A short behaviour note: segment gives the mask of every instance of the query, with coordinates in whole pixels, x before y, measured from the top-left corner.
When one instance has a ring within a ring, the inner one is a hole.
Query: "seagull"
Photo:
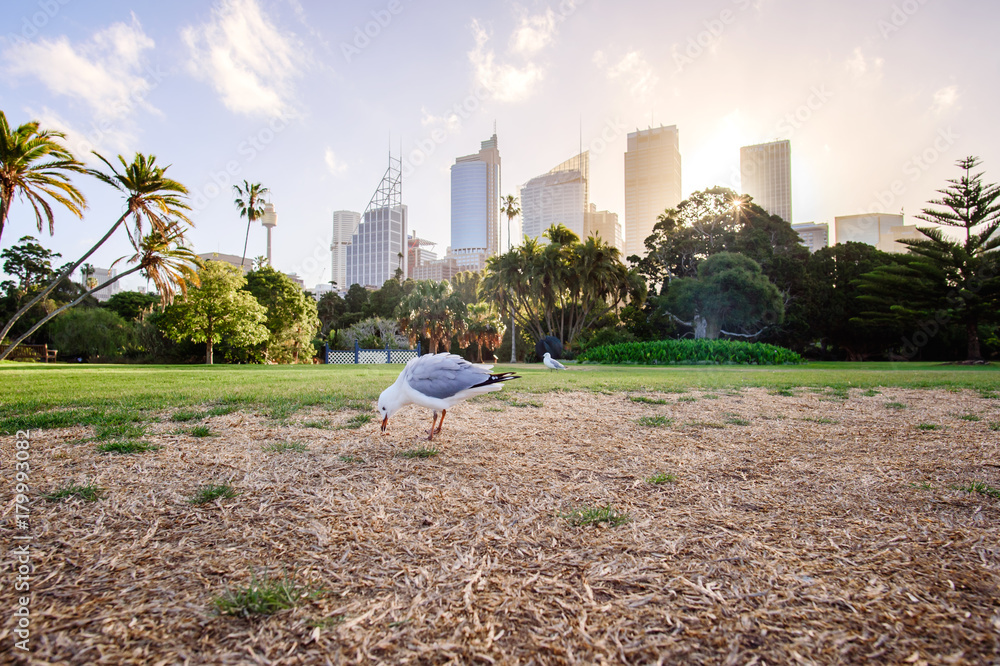
[[[448,353],[424,355],[410,360],[393,384],[381,393],[378,403],[378,411],[383,416],[381,431],[385,433],[390,417],[401,408],[411,403],[433,410],[433,419],[428,441],[432,441],[434,434],[440,433],[447,409],[464,400],[484,393],[502,390],[502,382],[519,378],[514,372],[491,373],[492,365],[472,364],[459,356]]]
[[[552,359],[550,353],[546,352],[543,357],[543,361],[544,365],[553,370],[566,370],[566,367],[558,361],[554,359]]]

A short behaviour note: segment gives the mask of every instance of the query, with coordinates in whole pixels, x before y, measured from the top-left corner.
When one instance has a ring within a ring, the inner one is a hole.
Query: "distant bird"
[[[456,355],[445,353],[423,355],[408,362],[395,382],[381,393],[378,403],[378,411],[383,416],[381,431],[386,432],[389,419],[401,408],[411,403],[433,410],[433,419],[428,441],[432,441],[434,434],[440,433],[447,408],[474,396],[503,389],[502,382],[519,378],[514,372],[491,373],[492,365],[473,364]]]
[[[554,359],[552,359],[550,353],[546,352],[543,357],[543,364],[553,370],[566,370],[566,367],[558,361]]]

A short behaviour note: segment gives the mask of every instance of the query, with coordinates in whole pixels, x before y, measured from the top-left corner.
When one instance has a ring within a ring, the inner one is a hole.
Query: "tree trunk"
[[[982,361],[978,331],[978,326],[976,321],[970,321],[966,323],[967,335],[967,360],[972,361]]]
[[[211,365],[213,364],[213,326],[210,318],[207,331],[206,342],[206,364]]]
[[[512,311],[511,320],[511,364],[516,363],[516,323]]]

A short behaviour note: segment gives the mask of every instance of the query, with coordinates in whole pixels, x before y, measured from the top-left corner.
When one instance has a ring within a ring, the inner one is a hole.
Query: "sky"
[[[246,226],[233,203],[232,185],[246,180],[268,186],[278,217],[272,240],[274,267],[301,275],[307,287],[330,280],[330,242],[333,210],[364,211],[392,156],[402,158],[410,231],[435,242],[440,255],[450,243],[450,167],[456,157],[475,153],[496,127],[503,166],[502,194],[517,194],[517,187],[586,148],[591,152],[591,202],[624,218],[624,156],[627,133],[663,124],[679,127],[684,195],[719,184],[739,190],[739,147],[779,139],[791,140],[794,223],[829,222],[837,215],[904,210],[908,222],[959,172],[954,161],[969,155],[981,156],[987,182],[1000,181],[1000,51],[996,36],[1000,5],[994,0],[716,0],[697,2],[574,0],[482,2],[400,0],[352,1],[269,0],[159,1],[7,0],[0,44],[0,106],[13,126],[32,120],[65,133],[72,152],[98,167],[92,149],[105,156],[151,154],[191,191],[194,251],[241,254]],[[57,207],[55,236],[41,235],[42,244],[75,260],[122,214],[122,196],[94,178],[74,180],[89,200],[83,221]],[[10,247],[24,234],[39,236],[29,206],[15,203],[0,248]],[[90,263],[103,268],[130,250],[123,232],[95,254]],[[250,230],[248,257],[265,254],[267,232],[258,224]],[[144,283],[128,277],[126,289]]]

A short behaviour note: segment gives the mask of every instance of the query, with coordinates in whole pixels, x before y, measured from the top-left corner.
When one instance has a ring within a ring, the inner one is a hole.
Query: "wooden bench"
[[[59,350],[48,349],[47,345],[29,345],[21,344],[14,348],[6,360],[21,361],[26,361],[55,362]],[[3,346],[0,350],[5,351],[7,348]]]

